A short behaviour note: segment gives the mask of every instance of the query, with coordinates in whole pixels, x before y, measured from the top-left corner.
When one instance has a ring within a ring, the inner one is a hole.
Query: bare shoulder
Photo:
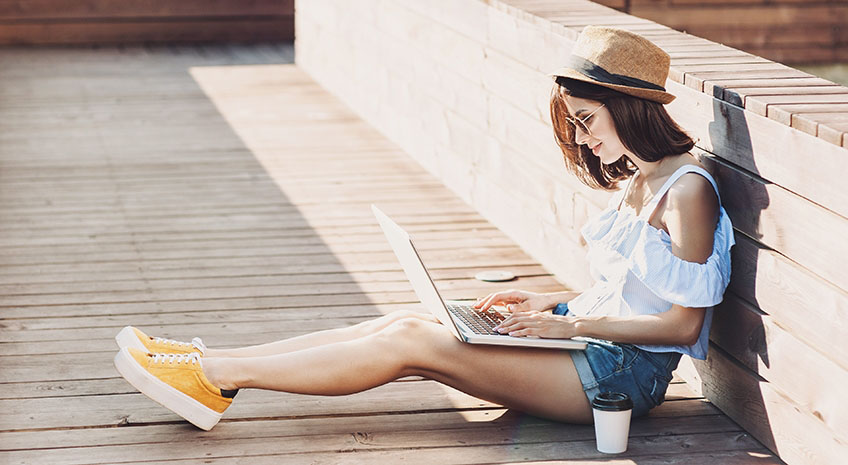
[[[709,257],[713,244],[713,237],[719,214],[718,198],[710,181],[696,173],[687,173],[680,178],[670,189],[667,196],[667,205],[662,218],[672,240],[672,251],[681,258],[702,263]]]
[[[670,210],[679,210],[681,214],[685,214],[692,213],[698,215],[703,214],[709,217],[714,217],[718,212],[718,199],[714,189],[710,181],[700,174],[694,173],[686,173],[669,188],[668,195],[668,206]]]

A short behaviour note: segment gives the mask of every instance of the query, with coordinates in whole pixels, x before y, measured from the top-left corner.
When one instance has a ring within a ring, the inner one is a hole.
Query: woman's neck
[[[669,175],[682,164],[691,163],[687,154],[681,154],[679,155],[667,156],[655,162],[648,162],[640,159],[634,156],[630,158],[631,162],[637,167],[638,173],[638,177],[637,181],[641,184],[651,180]]]

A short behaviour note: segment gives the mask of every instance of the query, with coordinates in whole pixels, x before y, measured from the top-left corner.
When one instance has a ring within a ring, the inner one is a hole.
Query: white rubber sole
[[[222,414],[205,406],[196,400],[165,383],[154,376],[137,363],[126,347],[119,351],[114,360],[115,365],[119,373],[133,386],[151,399],[182,417],[199,428],[208,431],[218,423],[221,418]]]
[[[144,345],[138,338],[135,332],[131,326],[126,326],[116,335],[115,339],[118,347],[122,349],[126,347],[130,347],[147,352],[148,352],[147,348]]]

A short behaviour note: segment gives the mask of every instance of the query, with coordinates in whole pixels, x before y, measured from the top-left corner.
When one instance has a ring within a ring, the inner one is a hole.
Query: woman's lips
[[[599,147],[603,144],[601,142],[594,147],[593,146],[592,150],[595,155],[597,155]]]

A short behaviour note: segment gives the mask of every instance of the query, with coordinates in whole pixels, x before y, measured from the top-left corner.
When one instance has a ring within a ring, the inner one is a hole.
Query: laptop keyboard
[[[453,315],[464,323],[476,334],[489,335],[502,335],[492,329],[506,319],[506,317],[493,309],[482,311],[471,306],[467,305],[446,303],[447,308]]]

